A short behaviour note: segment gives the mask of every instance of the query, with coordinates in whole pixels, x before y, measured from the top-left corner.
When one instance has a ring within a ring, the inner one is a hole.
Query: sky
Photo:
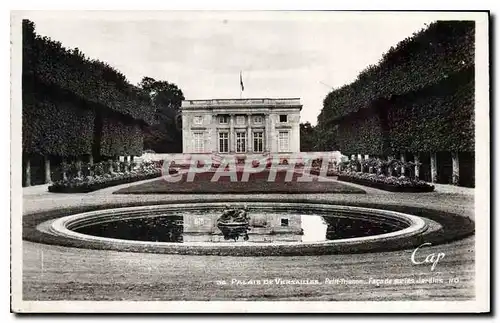
[[[302,103],[301,122],[309,121],[314,125],[321,110],[324,98],[332,89],[353,82],[358,74],[370,64],[376,64],[388,49],[434,20],[427,15],[404,13],[381,13],[377,14],[336,12],[175,12],[136,13],[109,12],[105,14],[74,12],[70,14],[45,14],[37,13],[27,17],[35,22],[37,33],[61,42],[67,48],[78,48],[88,57],[104,61],[122,72],[132,84],[136,84],[145,76],[174,83],[182,90],[186,99],[240,98],[240,70],[244,85],[243,98],[263,98],[300,97]]]

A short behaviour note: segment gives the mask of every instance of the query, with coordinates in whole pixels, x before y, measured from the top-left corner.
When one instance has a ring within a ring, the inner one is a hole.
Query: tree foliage
[[[300,151],[304,152],[315,151],[316,151],[317,147],[316,142],[315,128],[309,123],[311,122],[306,122],[304,123],[300,123],[299,128],[300,126]]]

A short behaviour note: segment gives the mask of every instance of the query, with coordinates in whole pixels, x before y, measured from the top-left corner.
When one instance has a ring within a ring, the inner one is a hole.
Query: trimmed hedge
[[[337,119],[360,109],[368,107],[372,101],[381,98],[389,99],[394,95],[398,95],[418,90],[437,83],[452,74],[474,66],[475,21],[438,21],[431,24],[425,29],[402,41],[388,51],[376,66],[370,66],[362,72],[354,82],[329,93],[324,100],[324,108],[318,119],[327,122]]]
[[[452,76],[437,86],[431,87],[422,91],[414,92],[393,98],[390,102],[391,106],[388,110],[388,136],[393,151],[404,152],[435,151],[475,151],[474,130],[474,74],[472,69]]]
[[[23,20],[23,101],[22,112],[23,132],[23,153],[28,157],[33,154],[69,157],[87,155],[92,155],[98,160],[102,156],[141,155],[143,146],[142,125],[146,122],[152,122],[155,116],[155,107],[151,104],[149,96],[140,89],[128,83],[124,75],[105,63],[88,59],[77,49],[68,51],[58,42],[36,35],[33,22]]]
[[[359,75],[356,81],[331,92],[325,97],[323,109],[318,117],[317,133],[322,145],[330,145],[336,142],[336,148],[347,154],[393,155],[401,152],[440,151],[472,151],[474,147],[474,41],[475,23],[471,21],[437,21],[424,30],[404,40],[385,54],[378,65],[369,67]]]
[[[365,154],[376,155],[382,155],[386,150],[386,146],[384,146],[384,134],[382,121],[379,115],[371,111],[362,111],[346,118],[339,124],[335,127],[336,133],[336,138],[337,146],[342,153],[346,155],[356,154],[361,152]]]
[[[22,118],[22,147],[23,153],[30,154],[72,156],[91,154],[93,141],[93,128],[95,115],[92,110],[82,109],[78,107],[75,103],[68,100],[55,102],[43,97],[26,96],[23,101]]]
[[[103,156],[125,156],[130,155],[139,156],[142,154],[143,146],[143,133],[141,127],[136,124],[128,124],[116,119],[107,118],[103,118],[102,131],[100,139],[101,140],[100,149],[100,154]]]

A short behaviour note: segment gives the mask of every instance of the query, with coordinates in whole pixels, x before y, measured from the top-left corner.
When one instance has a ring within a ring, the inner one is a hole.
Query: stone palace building
[[[277,99],[261,98],[254,98],[250,99],[226,99],[184,100],[181,107],[182,115],[183,153],[227,154],[244,155],[275,153],[295,153],[300,151],[300,113],[302,106],[299,98],[281,98]]]

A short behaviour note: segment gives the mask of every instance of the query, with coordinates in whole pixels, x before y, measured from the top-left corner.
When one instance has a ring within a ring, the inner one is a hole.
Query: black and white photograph
[[[490,12],[484,11],[44,11],[11,11],[11,311],[17,313],[80,313],[84,312],[145,313],[426,313],[486,313],[490,311]]]

